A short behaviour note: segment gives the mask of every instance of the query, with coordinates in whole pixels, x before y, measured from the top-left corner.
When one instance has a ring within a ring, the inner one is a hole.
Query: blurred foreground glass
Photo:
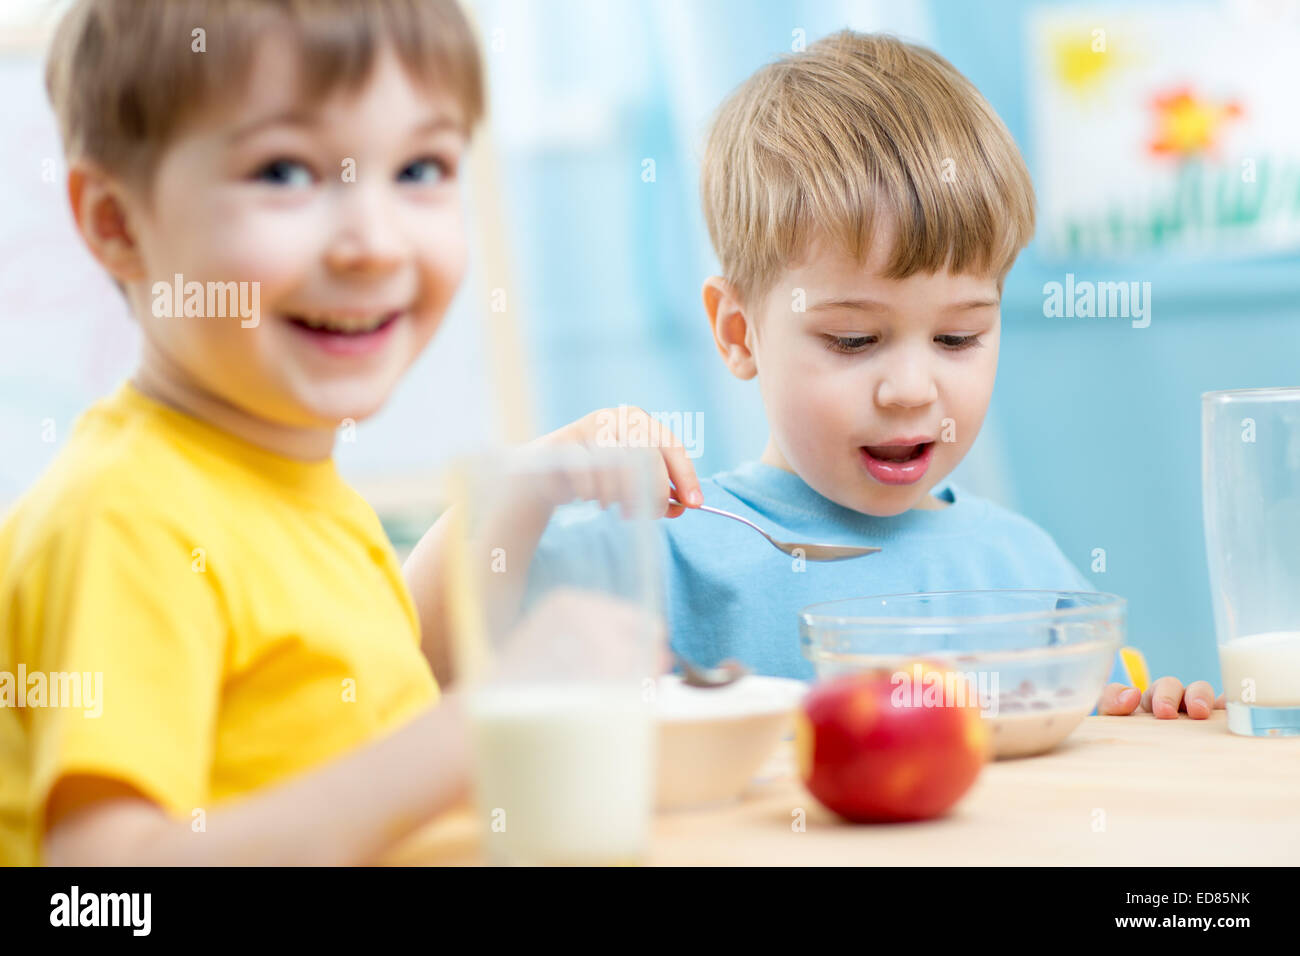
[[[621,864],[642,862],[648,852],[654,789],[653,679],[662,668],[665,629],[655,519],[663,512],[653,493],[658,474],[655,454],[641,450],[571,446],[498,452],[466,462],[454,470],[452,481],[454,559],[447,577],[458,682],[467,687],[467,706],[474,750],[476,799],[489,859],[499,864]]]
[[[1300,388],[1261,388],[1210,392],[1203,394],[1203,507],[1208,566],[1229,728],[1233,733],[1252,736],[1300,735]]]

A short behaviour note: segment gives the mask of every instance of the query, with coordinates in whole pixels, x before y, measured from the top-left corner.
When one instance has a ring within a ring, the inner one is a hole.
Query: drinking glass
[[[1288,736],[1300,734],[1300,388],[1257,388],[1208,392],[1202,396],[1203,452],[1203,510],[1208,564],[1229,731],[1245,736]]]
[[[454,472],[450,530],[453,546],[448,578],[457,681],[464,686],[474,759],[476,800],[486,851],[492,863],[530,865],[639,863],[648,852],[653,806],[655,753],[652,705],[655,674],[662,669],[665,642],[653,492],[658,473],[654,458],[640,449],[588,449],[576,445],[497,452],[464,462]]]

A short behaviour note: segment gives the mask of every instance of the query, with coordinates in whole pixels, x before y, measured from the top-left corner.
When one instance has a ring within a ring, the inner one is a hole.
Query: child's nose
[[[876,402],[882,406],[922,407],[937,401],[937,388],[933,376],[924,362],[912,360],[893,361],[877,385]]]
[[[400,266],[404,257],[404,246],[396,217],[386,207],[383,197],[375,194],[359,182],[343,187],[331,238],[326,253],[326,264],[331,271],[343,274],[385,274]]]

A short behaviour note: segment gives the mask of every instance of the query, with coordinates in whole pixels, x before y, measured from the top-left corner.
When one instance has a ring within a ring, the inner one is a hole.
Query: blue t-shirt
[[[746,517],[780,540],[883,547],[880,554],[838,562],[802,562],[773,548],[753,530],[724,517],[690,511],[677,518],[658,521],[669,628],[673,650],[700,666],[735,657],[759,674],[812,680],[815,668],[800,652],[797,612],[812,603],[867,595],[993,588],[1037,588],[1076,591],[1097,590],[1059,550],[1050,535],[1026,518],[946,482],[935,493],[949,505],[939,510],[913,509],[896,516],[876,517],[845,508],[820,495],[794,473],[753,461],[700,482],[705,504]],[[553,521],[543,536],[530,573],[533,586],[562,579],[565,555],[581,554],[586,564],[608,544],[608,525],[595,509],[576,519]],[[1111,680],[1128,683],[1117,656]]]

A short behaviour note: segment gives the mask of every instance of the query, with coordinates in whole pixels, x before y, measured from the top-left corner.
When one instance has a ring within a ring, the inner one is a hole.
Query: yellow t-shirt
[[[60,777],[81,772],[129,783],[173,815],[188,820],[220,801],[253,791],[327,761],[409,720],[439,697],[437,685],[420,648],[418,617],[394,553],[372,508],[338,476],[332,461],[302,462],[278,456],[156,402],[126,383],[80,416],[64,450],[0,525],[0,864],[37,863],[48,793]]]

